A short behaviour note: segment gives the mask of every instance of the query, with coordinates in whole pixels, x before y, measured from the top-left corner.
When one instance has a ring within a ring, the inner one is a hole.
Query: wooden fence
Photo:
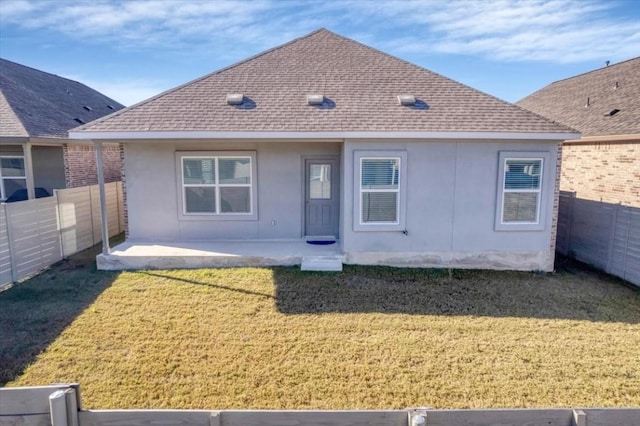
[[[0,204],[0,287],[18,281],[34,274],[62,259],[101,242],[101,221],[98,185],[88,186],[54,191],[54,196],[50,197],[11,203]],[[124,231],[122,186],[120,181],[105,184],[109,233],[112,237]]]
[[[640,287],[640,208],[629,207],[576,198],[574,193],[568,192],[561,192],[559,210],[557,243],[556,247],[559,252],[596,267],[606,272],[624,279]]]
[[[439,410],[422,408],[401,410],[315,411],[247,410],[82,410],[79,384],[0,389],[0,425],[51,426],[161,425],[202,426],[452,426],[457,425],[480,426],[498,425],[559,426],[635,426],[640,425],[640,408],[530,409]]]

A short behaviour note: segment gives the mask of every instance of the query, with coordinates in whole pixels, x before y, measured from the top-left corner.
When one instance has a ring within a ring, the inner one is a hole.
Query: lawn
[[[513,272],[423,270],[374,267],[347,267],[343,273],[303,273],[295,268],[174,270],[109,273],[96,271],[91,262],[68,261],[0,295],[0,378],[10,386],[39,385],[64,382],[80,382],[85,408],[214,408],[365,409],[428,406],[436,408],[507,407],[633,406],[640,405],[640,291],[623,285],[621,281],[564,261],[556,274]]]

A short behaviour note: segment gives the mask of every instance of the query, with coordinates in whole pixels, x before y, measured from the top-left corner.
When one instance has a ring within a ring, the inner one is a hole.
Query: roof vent
[[[242,104],[244,99],[244,95],[242,94],[227,94],[226,101],[228,105],[240,105]]]
[[[82,119],[78,118],[74,118],[74,122],[75,121],[80,124],[84,124],[84,121]]]
[[[619,82],[616,81],[614,86],[614,90],[619,88]]]
[[[609,111],[604,114],[606,116],[612,116],[616,114],[621,111],[618,109],[613,109]]]
[[[92,108],[88,106],[83,106],[84,109],[88,111],[92,111]]]
[[[587,97],[587,101],[586,102],[585,107],[589,107],[590,105],[590,99],[591,98]]]
[[[108,109],[113,110],[115,109],[112,105],[108,104],[107,107]]]
[[[415,96],[411,95],[398,95],[398,100],[400,105],[405,106],[411,106],[415,105],[416,101],[416,100]]]
[[[311,94],[307,95],[307,101],[308,105],[322,105],[324,101],[324,96],[320,94]]]

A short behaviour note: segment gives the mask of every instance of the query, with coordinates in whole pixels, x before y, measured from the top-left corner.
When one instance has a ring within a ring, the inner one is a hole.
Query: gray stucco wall
[[[536,269],[549,270],[553,268],[553,255],[549,248],[550,244],[555,177],[557,141],[545,142],[510,142],[504,143],[435,141],[422,143],[410,142],[361,142],[346,141],[343,148],[343,160],[344,178],[343,193],[342,247],[348,263],[429,266],[490,267],[498,269]],[[406,228],[408,235],[398,232],[378,232],[354,231],[353,196],[354,198],[353,159],[355,150],[406,150],[408,159],[407,170]],[[499,167],[499,151],[525,151],[548,152],[554,154],[544,168],[542,195],[545,226],[543,231],[495,231],[497,186]]]
[[[296,143],[244,142],[222,143],[218,142],[179,144],[168,142],[147,144],[124,144],[125,168],[128,211],[129,239],[141,241],[162,240],[251,239],[293,239],[302,237],[303,182],[302,173],[302,159],[340,154],[340,143]],[[176,167],[175,151],[221,151],[255,151],[257,156],[257,188],[258,220],[247,221],[179,220],[176,181],[179,177]]]
[[[66,187],[65,179],[63,150],[62,146],[32,146],[32,154],[34,181],[34,187],[41,187],[46,189],[49,193],[53,194],[53,189],[60,189]]]
[[[125,165],[130,241],[182,241],[216,239],[297,239],[303,235],[303,159],[333,155],[341,156],[340,242],[347,263],[369,264],[534,270],[553,270],[553,254],[550,248],[552,230],[557,141],[523,141],[501,142],[466,141],[346,141],[342,143],[320,142],[214,142],[185,143],[157,141],[153,143],[125,143]],[[237,221],[180,220],[178,212],[176,151],[244,151],[256,151],[258,219]],[[354,154],[355,150],[403,150],[407,153],[406,226],[407,236],[399,231],[354,231]],[[545,223],[544,229],[533,231],[496,231],[495,226],[500,151],[544,152],[551,154],[544,167],[543,175],[541,212]]]

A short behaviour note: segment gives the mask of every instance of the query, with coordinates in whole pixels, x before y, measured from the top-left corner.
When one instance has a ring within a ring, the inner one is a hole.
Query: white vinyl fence
[[[55,196],[12,203],[0,204],[0,287],[20,280],[36,273],[56,262],[75,253],[86,249],[101,242],[101,217],[98,185],[53,191]],[[105,183],[108,225],[110,237],[116,235],[124,231],[122,182]]]
[[[81,390],[78,384],[61,384],[52,386],[0,388],[0,424],[28,426],[108,426],[121,425],[140,426],[144,425],[219,426],[439,426],[472,426],[523,425],[534,426],[636,426],[640,425],[640,408],[560,408],[526,409],[487,409],[451,410],[420,408],[400,410],[188,410],[86,410],[82,408]]]
[[[560,253],[577,259],[640,286],[640,208],[631,207],[575,198],[575,194],[570,192],[561,192],[560,199],[558,225],[557,249]]]

